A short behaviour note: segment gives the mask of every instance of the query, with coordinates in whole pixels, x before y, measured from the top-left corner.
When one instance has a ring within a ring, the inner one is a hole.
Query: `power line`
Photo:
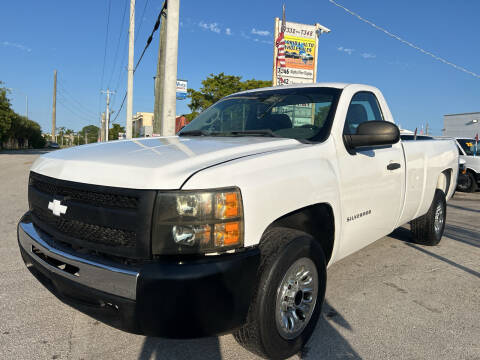
[[[122,18],[120,25],[120,30],[119,34],[116,48],[114,58],[114,63],[112,67],[112,70],[111,75],[108,82],[107,83],[109,88],[111,81],[115,72],[116,64],[117,64],[118,54],[119,49],[123,32],[125,20],[125,16],[128,3],[128,0],[124,0],[125,2]]]
[[[139,35],[144,21],[144,16],[149,0],[146,0],[141,16],[141,19],[140,24],[137,30],[136,29],[136,34]],[[139,37],[138,35],[135,40],[135,45]]]
[[[111,0],[109,0],[108,5],[107,15],[106,32],[104,48],[104,54],[102,72],[100,88],[101,87],[103,86],[104,74],[106,61],[106,57],[108,44],[108,42],[109,24],[111,8]]]
[[[77,104],[79,103],[75,103],[71,101],[71,98],[67,97],[67,93],[63,92],[64,91],[59,91],[58,94],[62,96],[63,101],[73,108],[76,111],[83,116],[91,118],[95,118],[98,116],[97,115],[90,112],[83,110],[84,109]]]
[[[93,116],[95,117],[97,116],[94,111],[91,110],[78,101],[62,84],[62,80],[61,78],[59,82],[58,80],[59,89],[64,96],[74,102],[76,107],[82,112],[89,116]]]
[[[101,79],[100,86],[100,87],[99,91],[100,91],[103,87],[103,83],[105,70],[106,58],[108,44],[109,24],[111,8],[111,0],[108,1],[107,14],[106,31],[104,47],[104,54]],[[100,117],[101,111],[101,93],[99,92],[98,103],[98,113]]]
[[[149,2],[149,0],[146,0],[141,16],[141,19],[140,24],[136,32],[137,35],[135,39],[134,46],[137,42],[140,37],[139,35],[144,21],[144,15]],[[124,76],[127,73],[120,71],[116,86],[114,87],[115,91],[118,91],[119,85],[121,80]],[[121,64],[125,63],[125,59],[127,54],[125,51]],[[116,97],[114,97],[112,103],[112,107],[115,105],[116,101]],[[123,107],[123,103],[125,100],[124,98],[122,102],[121,108]]]
[[[399,41],[410,47],[419,51],[422,53],[431,57],[438,61],[439,61],[454,68],[477,78],[480,78],[480,75],[461,66],[455,64],[420,47],[394,34],[370,21],[362,17],[358,14],[339,4],[333,0],[329,0],[329,2],[338,7],[344,10],[348,13],[378,30]]]
[[[86,118],[82,115],[80,115],[75,111],[73,109],[66,105],[65,100],[64,98],[59,98],[58,100],[58,104],[59,104],[65,109],[68,111],[78,119],[88,123],[91,124],[92,120],[93,119]]]
[[[158,15],[157,19],[149,37],[148,38],[145,46],[134,68],[133,72],[135,73],[143,57],[153,38],[154,33],[157,31],[160,25],[161,17],[164,13],[166,6],[166,1],[165,1],[161,10]],[[126,91],[120,107],[115,117],[112,121],[112,123],[115,122],[121,111],[125,102],[126,96],[127,94]]]
[[[127,93],[128,92],[125,92],[121,105],[115,116],[115,117],[112,121],[112,125],[115,122],[119,115],[124,105],[126,99]]]
[[[127,66],[126,59],[128,52],[128,48],[124,53],[122,59],[120,63],[120,73],[119,71],[117,82],[115,87],[114,88],[117,93],[121,81],[126,74],[127,73],[122,71],[122,64],[124,64],[123,69],[127,70]],[[133,8],[133,13],[129,20],[129,24],[136,15],[136,7]],[[116,97],[114,97],[112,103],[112,108],[116,102]],[[135,40],[135,44],[138,39],[138,35]],[[128,42],[127,40],[127,44],[128,46]],[[143,18],[143,13],[142,16]]]

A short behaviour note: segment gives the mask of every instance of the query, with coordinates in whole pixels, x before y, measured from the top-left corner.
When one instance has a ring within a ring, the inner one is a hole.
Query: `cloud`
[[[9,47],[13,47],[19,49],[23,51],[30,52],[32,51],[31,48],[28,47],[24,45],[16,43],[9,42],[7,41],[3,41],[1,44],[4,46]]]
[[[262,36],[269,36],[270,34],[270,32],[266,30],[258,30],[254,28],[252,28],[251,33],[252,34]]]
[[[350,55],[356,50],[349,48],[345,48],[341,46],[337,48],[338,51],[348,53],[346,54]]]
[[[206,30],[210,30],[211,31],[219,34],[221,31],[222,30],[218,27],[218,23],[212,23],[208,24],[202,21],[200,21],[198,25],[202,28]]]
[[[362,53],[361,56],[365,59],[371,59],[376,58],[376,55],[375,54],[367,53]]]
[[[242,37],[246,39],[251,39],[251,37],[245,34],[246,33],[242,31],[241,34]]]
[[[232,32],[230,28],[226,28],[225,31],[226,35],[232,35]]]

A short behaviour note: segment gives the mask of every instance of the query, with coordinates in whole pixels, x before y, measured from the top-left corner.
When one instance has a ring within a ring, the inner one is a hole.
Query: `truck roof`
[[[348,86],[353,85],[360,86],[368,88],[373,88],[369,85],[349,83],[327,82],[319,82],[321,83],[307,84],[299,84],[280,86],[267,87],[258,89],[248,90],[236,93],[231,95],[243,94],[260,91],[268,91],[289,88],[311,88],[309,87],[318,88],[325,87],[332,88],[343,89]]]

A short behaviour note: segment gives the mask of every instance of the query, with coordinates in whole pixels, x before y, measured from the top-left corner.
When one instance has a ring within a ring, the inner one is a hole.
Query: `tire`
[[[433,201],[427,213],[411,222],[411,232],[413,237],[413,241],[418,244],[433,246],[438,244],[442,238],[445,226],[446,216],[446,201],[444,192],[442,190],[436,189]]]
[[[469,179],[468,182],[469,186],[466,187],[464,191],[467,192],[471,193],[476,192],[477,188],[478,188],[477,181],[475,176],[472,172],[468,171],[466,175],[467,175]]]
[[[257,287],[254,293],[245,325],[233,333],[238,343],[253,353],[268,359],[284,359],[300,352],[309,339],[314,330],[320,314],[325,295],[326,283],[326,265],[324,253],[319,243],[310,235],[300,231],[287,228],[278,227],[267,230],[263,236],[259,245],[262,257],[258,273],[258,280]],[[297,282],[287,282],[296,274]],[[298,328],[287,329],[291,324],[296,324]],[[305,271],[301,276],[297,275],[302,267]],[[309,284],[302,288],[308,279],[312,280]],[[285,307],[292,310],[282,311]],[[305,313],[299,308],[306,309]]]
[[[465,192],[467,192],[467,190],[471,185],[471,179],[468,174],[465,175],[461,174],[463,175],[459,175],[459,178],[457,184],[456,191]],[[460,176],[465,176],[465,180],[460,181]],[[453,198],[453,195],[452,196]]]

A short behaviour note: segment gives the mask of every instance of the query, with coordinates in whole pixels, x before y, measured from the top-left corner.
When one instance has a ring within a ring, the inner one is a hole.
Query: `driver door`
[[[342,241],[340,249],[342,257],[346,256],[393,231],[400,214],[403,197],[404,178],[405,174],[403,151],[400,143],[391,145],[360,148],[350,153],[344,146],[338,154],[339,166],[341,178],[342,217]],[[354,134],[359,124],[367,121],[378,120],[385,121],[376,96],[370,92],[359,92],[353,96],[345,119],[344,134]]]

